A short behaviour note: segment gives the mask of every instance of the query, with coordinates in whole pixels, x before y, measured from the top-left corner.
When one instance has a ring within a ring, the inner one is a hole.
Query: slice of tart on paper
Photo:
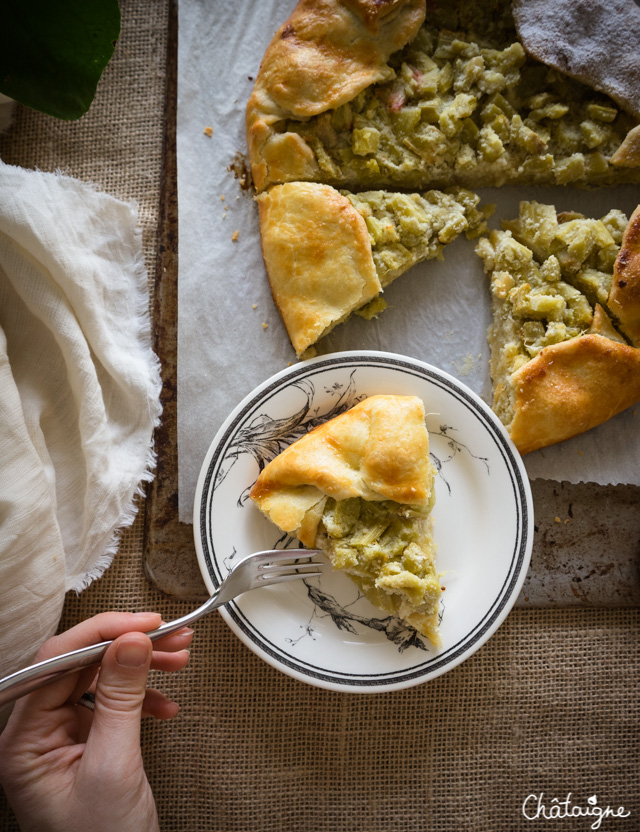
[[[393,280],[418,262],[442,257],[443,248],[463,232],[470,239],[486,231],[487,210],[478,209],[479,196],[459,188],[415,194],[379,191],[353,193],[316,183],[295,182],[276,186],[258,196],[262,250],[273,297],[298,356],[355,312],[369,318],[376,315],[386,306],[379,294]]]
[[[490,277],[493,321],[489,333],[495,412],[507,427],[514,442],[522,454],[568,439],[602,423],[640,400],[640,207],[635,210],[630,220],[615,209],[599,220],[572,213],[557,214],[554,206],[522,202],[518,220],[502,222],[503,230],[495,230],[479,241],[476,249]]]
[[[441,589],[435,564],[436,547],[433,540],[431,511],[435,501],[434,480],[435,472],[429,456],[429,443],[423,403],[418,397],[378,395],[366,399],[297,440],[264,468],[250,493],[254,502],[274,524],[309,547],[323,548],[335,569],[347,573],[370,603],[386,613],[396,615],[439,647],[438,616]]]

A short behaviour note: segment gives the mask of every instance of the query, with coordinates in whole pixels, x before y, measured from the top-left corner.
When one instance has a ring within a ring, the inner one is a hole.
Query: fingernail
[[[136,641],[126,641],[118,644],[116,652],[116,661],[121,666],[129,668],[138,668],[144,665],[149,659],[151,650],[150,645]]]

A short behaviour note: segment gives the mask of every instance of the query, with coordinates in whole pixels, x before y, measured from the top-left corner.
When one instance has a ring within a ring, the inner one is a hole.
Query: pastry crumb
[[[253,304],[252,307],[252,309],[256,310],[258,305],[257,304]]]
[[[212,137],[213,133],[213,128],[210,126],[206,126],[203,131],[204,135],[210,138]]]
[[[472,354],[468,354],[463,357],[462,361],[454,362],[455,369],[459,376],[463,377],[467,376],[474,370],[475,366],[475,360]]]
[[[223,201],[225,200],[225,197],[222,193],[220,196],[220,200]]]
[[[239,231],[237,230],[235,230],[231,236],[231,240],[234,242],[237,242],[239,237]]]
[[[367,320],[371,320],[376,318],[388,307],[386,302],[382,297],[378,296],[360,308],[355,311],[355,314]]]
[[[554,519],[557,524],[560,524],[561,522],[561,520],[557,515]]]
[[[263,330],[267,330],[268,326],[268,323],[264,322],[263,321],[262,326]]]

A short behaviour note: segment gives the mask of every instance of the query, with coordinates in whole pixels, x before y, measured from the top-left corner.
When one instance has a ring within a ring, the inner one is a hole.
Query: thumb
[[[152,654],[152,643],[144,633],[133,632],[118,637],[107,651],[103,659],[96,687],[94,717],[86,749],[95,745],[103,758],[112,756],[122,759],[123,754],[139,752],[141,715]]]

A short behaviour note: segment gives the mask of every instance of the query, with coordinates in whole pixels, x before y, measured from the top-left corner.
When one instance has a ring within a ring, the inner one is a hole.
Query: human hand
[[[62,678],[18,701],[0,738],[0,779],[23,832],[155,832],[159,829],[154,799],[144,771],[140,746],[140,723],[142,714],[165,720],[176,715],[178,706],[158,691],[145,688],[149,669],[176,671],[187,665],[192,632],[188,627],[152,643],[144,633],[161,626],[160,614],[108,612],[96,616],[45,642],[36,656],[36,662],[102,641],[116,639],[106,652],[100,668],[88,668]],[[83,692],[95,689],[95,711],[76,705]]]

